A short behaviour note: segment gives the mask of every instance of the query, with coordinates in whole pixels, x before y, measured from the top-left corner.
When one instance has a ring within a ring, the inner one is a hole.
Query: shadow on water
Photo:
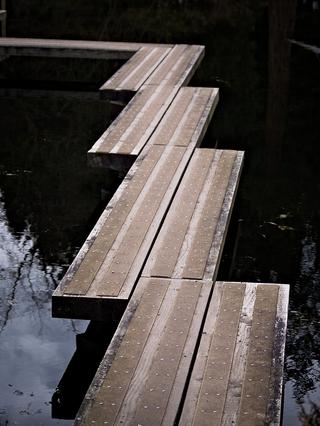
[[[205,146],[246,150],[245,165],[234,214],[219,273],[219,279],[290,283],[290,311],[287,337],[285,386],[284,425],[299,425],[313,409],[312,401],[320,407],[319,345],[320,341],[320,276],[319,264],[320,242],[319,131],[320,103],[319,54],[298,44],[289,45],[289,38],[320,48],[320,6],[318,1],[232,0],[197,1],[173,0],[148,2],[106,1],[79,2],[77,10],[62,0],[44,5],[35,0],[21,0],[18,7],[16,3],[8,3],[8,35],[15,36],[206,44],[206,57],[191,84],[220,87],[221,100],[204,141]],[[90,171],[86,167],[84,154],[118,111],[109,111],[106,103],[65,99],[19,99],[1,100],[2,121],[0,153],[2,158],[1,181],[2,201],[1,236],[2,264],[11,266],[2,275],[1,299],[7,301],[2,307],[6,325],[0,339],[4,339],[5,361],[0,363],[4,398],[0,406],[0,418],[13,422],[22,418],[25,424],[41,424],[37,409],[45,409],[44,424],[50,423],[47,405],[53,390],[62,376],[55,398],[53,415],[71,418],[81,398],[73,393],[72,382],[84,392],[87,385],[75,382],[83,357],[92,352],[96,363],[104,350],[98,343],[102,335],[106,345],[112,330],[93,323],[78,341],[83,340],[63,376],[63,371],[70,358],[75,331],[83,331],[85,325],[75,322],[49,319],[49,296],[120,180],[109,172]],[[19,68],[23,58],[12,58],[1,63],[1,79],[6,88],[53,88],[94,93],[105,76],[119,65],[93,63],[93,72],[89,62],[72,60],[60,63],[41,59],[31,60],[28,75]],[[25,373],[25,365],[36,365],[42,373],[27,374],[19,386],[12,382],[18,369]],[[33,387],[45,396],[34,405]],[[95,367],[89,368],[84,382],[88,383]],[[50,130],[53,121],[59,137],[53,137]],[[27,326],[35,331],[36,339],[24,331]],[[36,361],[35,352],[41,354],[42,362]],[[34,377],[42,377],[42,382],[35,382]],[[39,312],[46,320],[38,320]],[[27,382],[28,393],[22,387]]]

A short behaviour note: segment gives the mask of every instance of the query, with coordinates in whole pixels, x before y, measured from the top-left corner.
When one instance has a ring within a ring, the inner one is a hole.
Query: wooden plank
[[[191,156],[192,151],[182,147],[168,147],[156,145],[151,147],[138,159],[139,164],[136,169],[125,181],[124,186],[120,188],[120,195],[108,205],[93,234],[89,237],[79,255],[71,266],[66,276],[52,296],[55,300],[53,314],[63,315],[62,307],[67,308],[67,300],[62,300],[64,296],[74,296],[69,302],[76,305],[82,297],[94,298],[99,306],[99,299],[117,300],[124,301],[130,297],[151,246],[174,194],[178,184]],[[95,319],[95,311],[87,312],[80,311],[87,319],[89,314]]]
[[[197,149],[182,180],[174,200],[156,241],[143,272],[143,276],[150,276],[201,279],[215,279],[234,200],[242,166],[243,152],[205,149]]]
[[[136,51],[145,46],[152,47],[163,47],[167,48],[172,46],[168,45],[139,43],[110,42],[106,41],[65,40],[53,39],[42,39],[20,38],[14,38],[8,37],[0,40],[0,55],[37,56],[66,57],[79,57],[97,59],[129,59]]]
[[[153,135],[150,141],[151,144],[182,146],[194,148],[200,144],[219,100],[218,89],[212,88],[204,88],[182,87],[175,98]]]
[[[193,149],[200,144],[210,121],[218,101],[218,89],[200,88],[181,88],[165,115],[163,115],[176,93],[176,88],[171,92],[170,88],[165,87],[157,89],[155,93],[152,88],[140,90],[118,117],[90,150],[88,155],[90,164],[96,166],[104,165],[108,167],[121,168],[123,163],[116,164],[118,159],[138,155],[146,143],[155,144],[181,146],[187,146]],[[158,124],[158,128],[149,140],[148,139]]]
[[[143,47],[111,80],[109,84],[104,85],[103,89],[110,89],[112,93],[111,97],[117,99],[117,88],[122,93],[126,92],[131,93],[141,87],[139,91],[133,98],[115,121],[97,141],[88,153],[89,163],[94,166],[108,165],[112,163],[114,155],[127,157],[139,154],[158,125],[160,121],[176,95],[179,87],[189,82],[195,70],[199,64],[204,54],[203,46],[176,45],[173,49],[156,48],[150,51]],[[198,94],[199,99],[193,104],[194,114],[190,116],[190,123],[182,133],[180,127],[180,140],[177,144],[183,145],[183,141],[189,138],[198,122],[197,119],[198,115],[197,110],[201,110],[201,94]],[[202,96],[205,96],[205,90],[203,89]],[[146,81],[147,74],[151,76]],[[203,134],[206,129],[203,125]]]
[[[200,331],[201,322],[213,283],[192,281],[156,279],[141,279],[116,332],[76,418],[75,425],[104,424],[125,424],[129,425],[146,424],[158,425],[165,424],[173,424],[177,416],[198,336]]]
[[[111,155],[118,154],[126,156],[137,156],[144,146],[153,132],[172,101],[179,89],[165,86],[163,87],[150,87],[140,90],[129,103],[117,118],[98,140],[88,152],[91,164],[95,163],[95,158],[111,154]]]
[[[288,298],[289,286],[276,284],[230,283],[218,282],[215,286],[195,363],[188,388],[179,424],[183,425],[206,426],[238,424],[236,425],[280,424],[281,389],[274,392],[270,384],[274,382],[274,364],[280,367],[275,379],[282,375],[285,338],[285,325],[287,321]],[[279,339],[274,338],[279,323],[282,323]],[[274,410],[268,410],[272,406],[277,408]]]
[[[204,46],[192,45],[175,45],[170,52],[146,82],[145,85],[161,85],[180,86],[187,85],[204,56]]]
[[[112,93],[115,91],[127,91],[134,92],[139,89],[154,70],[170,51],[170,48],[158,47],[141,47],[111,78],[100,87],[100,91],[108,91]]]

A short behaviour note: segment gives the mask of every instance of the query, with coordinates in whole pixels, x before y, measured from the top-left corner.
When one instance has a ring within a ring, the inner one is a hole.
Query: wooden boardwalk
[[[113,425],[193,425],[197,426],[216,425],[279,425],[285,336],[288,300],[288,286],[269,284],[237,283],[217,282],[212,295],[213,281],[182,280],[153,278],[142,278],[129,304],[76,418],[76,425],[106,424]],[[202,330],[202,320],[205,316],[206,320]]]
[[[53,295],[53,316],[103,320],[122,319],[85,398],[75,421],[76,425],[209,425],[279,425],[281,417],[282,378],[289,289],[288,285],[215,282],[242,168],[243,152],[227,150],[199,148],[218,101],[218,89],[186,87],[204,55],[204,46],[18,39],[1,39],[0,55],[25,55],[114,59],[130,59],[100,89],[101,97],[129,103],[90,150],[87,157],[91,165],[129,171]]]
[[[124,307],[132,292],[146,260],[146,255],[150,250],[176,190],[195,149],[199,145],[217,102],[217,89],[183,88],[172,104],[158,129],[152,136],[108,206],[76,259],[54,294],[53,303],[53,311],[56,316],[70,316],[101,320],[101,309],[93,309],[94,304],[108,306],[117,304]],[[202,164],[207,167],[213,160],[214,166],[218,161],[219,154],[212,156],[216,151],[205,150],[196,154],[193,176],[196,172],[195,168]],[[238,161],[238,168],[235,176],[225,175],[225,185],[231,180],[238,181],[242,156]],[[200,185],[192,200],[195,204],[202,188]],[[233,164],[235,158],[233,154],[229,161],[229,168]],[[187,121],[188,127],[183,126]]]

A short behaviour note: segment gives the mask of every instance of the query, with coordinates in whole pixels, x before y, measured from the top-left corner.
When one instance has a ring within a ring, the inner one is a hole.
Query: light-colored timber
[[[199,145],[207,128],[218,101],[218,89],[182,87],[177,94],[177,90],[167,86],[157,87],[155,91],[153,86],[140,90],[137,94],[91,149],[88,153],[88,158],[91,165],[113,167],[117,169],[121,167],[120,162],[127,158],[130,163],[130,157],[136,157],[147,143],[165,145],[190,147],[194,148]]]
[[[169,206],[194,149],[199,145],[218,101],[218,90],[206,88],[182,88],[167,114],[170,119],[164,118],[158,132],[152,136],[148,145],[136,161],[104,212],[62,281],[53,295],[53,315],[58,316],[77,316],[81,318],[100,319],[101,309],[92,309],[93,304],[110,306],[110,303],[125,305],[133,290],[134,286]],[[183,130],[180,125],[187,122],[189,126]],[[167,135],[163,135],[163,129],[169,131]],[[183,133],[184,142],[180,143]],[[88,305],[83,300],[89,300]],[[172,131],[176,127],[176,132]]]
[[[99,90],[110,93],[113,98],[115,96],[115,92],[120,91],[137,92],[151,74],[168,54],[171,50],[171,48],[157,47],[147,47],[143,46],[108,80]]]
[[[173,425],[178,412],[204,314],[212,286],[212,282],[157,279],[146,279],[142,278],[129,304],[76,418],[75,425],[107,424],[144,425]]]
[[[187,85],[191,79],[204,56],[205,49],[204,46],[192,45],[177,45],[172,48],[170,52],[146,82],[145,85],[161,85],[180,86]]]
[[[253,283],[239,283],[217,282],[215,287],[201,339],[186,396],[179,425],[184,426],[228,426],[234,424],[241,426],[280,425],[280,415],[286,327],[287,322],[289,285]]]
[[[153,134],[150,143],[157,145],[178,146],[191,148],[193,149],[198,146],[202,140],[217,105],[219,97],[218,89],[210,88],[205,88],[183,87],[180,90]],[[135,148],[140,149],[139,144]]]
[[[116,160],[124,158],[131,157],[135,158],[141,150],[136,149],[136,145],[143,148],[159,123],[164,114],[177,93],[178,89],[170,86],[158,87],[151,86],[140,90],[129,103],[88,152],[88,161],[91,166],[103,166],[118,169],[119,165]]]
[[[121,304],[126,304],[132,292],[145,260],[181,177],[193,151],[180,147],[150,146],[147,154],[142,154],[139,161],[135,163],[134,168],[126,178],[105,211],[63,280],[53,294],[53,316],[73,316],[90,319],[100,319],[100,309],[92,309],[85,301],[107,306]],[[76,305],[83,303],[83,310]]]
[[[146,46],[151,47],[163,47],[167,48],[171,46],[169,45],[138,43],[111,42],[105,41],[66,40],[52,39],[42,39],[16,38],[9,37],[0,39],[0,56],[34,56],[57,57],[80,57],[94,59],[129,59],[137,51],[142,47]]]
[[[196,149],[195,153],[182,180],[164,223],[154,245],[143,272],[143,276],[192,279],[215,279],[223,247],[241,172],[243,157],[243,152],[235,151],[204,149]]]

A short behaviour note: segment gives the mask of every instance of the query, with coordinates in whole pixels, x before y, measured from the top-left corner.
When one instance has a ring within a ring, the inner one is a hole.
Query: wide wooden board
[[[138,90],[166,56],[170,52],[171,48],[157,47],[147,47],[143,46],[111,77],[111,78],[100,87],[100,91],[129,91],[134,92]]]
[[[184,426],[190,425],[199,426],[229,425],[233,424],[251,426],[269,424],[280,425],[281,392],[284,356],[285,334],[287,318],[289,285],[217,282],[215,287],[185,400],[179,425]],[[282,331],[278,333],[280,323]]]
[[[231,214],[233,204],[240,176],[244,152],[234,151],[203,149],[196,149],[181,183],[143,272],[143,276],[151,276],[192,279],[215,279]]]
[[[212,286],[212,282],[156,279],[141,279],[134,295],[130,302],[85,399],[76,419],[75,425],[103,424],[150,425],[173,424],[178,414],[180,404],[201,326],[201,324]]]

